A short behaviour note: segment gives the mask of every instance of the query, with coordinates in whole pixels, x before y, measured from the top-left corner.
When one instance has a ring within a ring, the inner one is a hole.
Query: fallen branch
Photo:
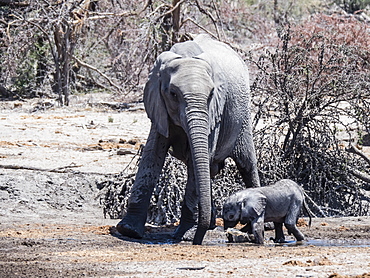
[[[365,182],[370,183],[370,175],[367,174],[351,167],[348,167],[349,172],[352,174],[357,178]],[[349,146],[349,147],[345,149],[347,152],[355,154],[359,156],[363,159],[370,165],[370,159],[362,152],[359,149],[352,145]]]
[[[108,173],[88,172],[74,171],[70,168],[80,167],[83,165],[76,165],[64,166],[53,169],[46,169],[28,166],[10,165],[0,165],[1,170],[2,169],[19,170],[39,171],[44,172],[64,173],[84,174],[89,175],[89,174],[96,175],[105,175],[103,176],[110,175],[115,175],[119,173]]]
[[[370,175],[367,174],[356,169],[348,167],[350,173],[354,175],[357,178],[367,183],[370,183]]]
[[[26,7],[30,5],[30,3],[26,2],[10,0],[0,0],[0,6],[7,6],[22,7]]]

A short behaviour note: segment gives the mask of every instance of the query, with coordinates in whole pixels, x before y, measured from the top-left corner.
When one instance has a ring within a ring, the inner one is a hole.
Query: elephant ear
[[[223,95],[226,90],[223,88],[227,85],[224,83],[226,79],[222,70],[215,60],[210,57],[207,53],[203,53],[194,58],[202,59],[207,62],[211,66],[211,70],[210,74],[214,84],[214,88],[212,97],[210,98],[209,107],[209,120],[210,130],[214,130],[216,128],[217,124],[221,122],[223,112],[226,101],[226,97]]]
[[[166,51],[159,55],[149,75],[149,77],[144,89],[144,104],[147,114],[155,128],[162,136],[169,137],[169,131],[168,116],[166,106],[161,94],[161,73],[165,68],[167,63],[173,60],[182,57],[170,51]]]
[[[258,193],[257,195],[253,196],[253,200],[248,200],[248,204],[242,204],[245,206],[249,206],[249,207],[252,211],[249,212],[257,217],[261,216],[264,212],[266,207],[267,202],[266,197],[262,194]],[[246,200],[245,202],[247,202]]]

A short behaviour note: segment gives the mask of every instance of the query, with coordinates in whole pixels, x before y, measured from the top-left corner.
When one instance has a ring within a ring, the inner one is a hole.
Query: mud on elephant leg
[[[147,142],[146,146],[144,147],[143,156],[140,163],[138,172],[131,192],[130,199],[126,215],[123,218],[117,225],[117,229],[122,235],[140,239],[144,234],[148,208],[153,189],[158,180],[161,170],[163,166],[166,154],[169,147],[168,140],[157,132],[152,126]]]

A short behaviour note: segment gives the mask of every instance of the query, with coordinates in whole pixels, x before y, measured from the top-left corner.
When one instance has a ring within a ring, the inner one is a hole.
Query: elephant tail
[[[312,219],[312,217],[316,217],[316,216],[309,208],[305,200],[305,198],[303,200],[303,207],[306,213],[308,214],[309,218],[309,227],[311,227]],[[304,195],[305,196],[307,196],[308,195],[304,192],[303,191]]]

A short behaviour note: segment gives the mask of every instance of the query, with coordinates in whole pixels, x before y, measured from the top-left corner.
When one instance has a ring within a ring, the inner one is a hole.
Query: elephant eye
[[[175,100],[177,100],[177,96],[176,92],[172,91],[170,91],[170,93],[171,97]]]

